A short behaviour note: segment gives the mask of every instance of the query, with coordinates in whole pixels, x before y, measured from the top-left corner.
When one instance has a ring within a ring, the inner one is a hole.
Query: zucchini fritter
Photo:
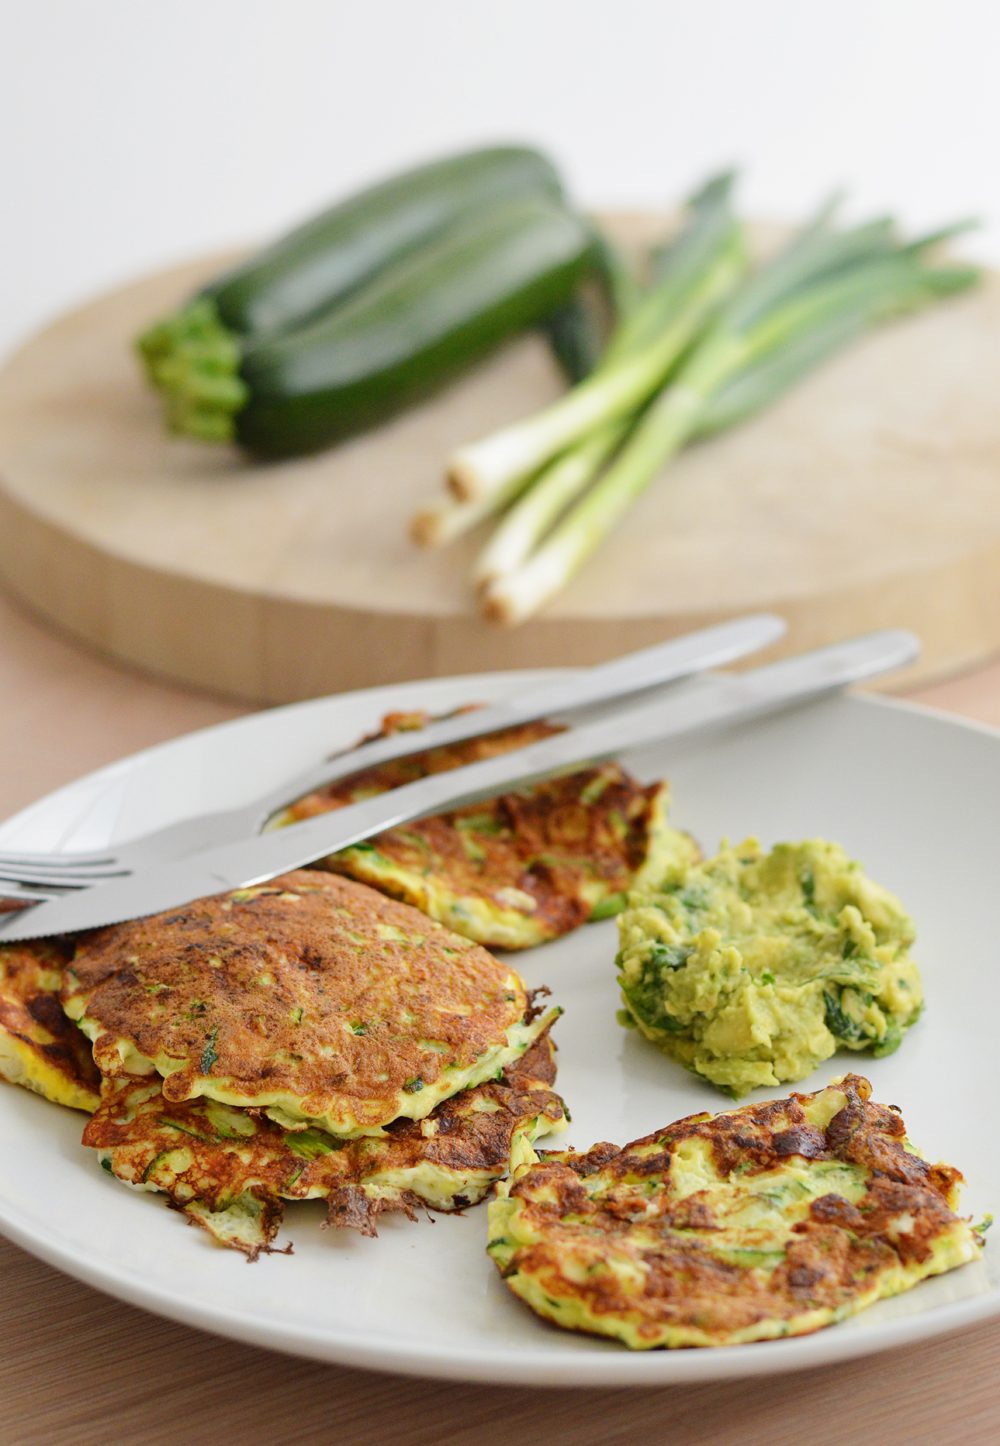
[[[84,1130],[83,1143],[100,1151],[103,1166],[127,1184],[161,1192],[221,1242],[254,1257],[270,1247],[280,1224],[285,1200],[324,1198],[328,1207],[327,1223],[374,1235],[377,1215],[388,1210],[403,1211],[411,1218],[417,1205],[448,1212],[477,1203],[508,1170],[514,1144],[564,1127],[563,1101],[550,1089],[555,1077],[554,1048],[549,1036],[551,1013],[541,1036],[501,1077],[448,1099],[423,1121],[397,1121],[379,1138],[338,1139],[316,1129],[286,1133],[258,1113],[200,1099],[173,1104],[164,1099],[158,1078],[106,1080],[102,1104]]]
[[[565,1328],[615,1337],[631,1348],[726,1345],[808,1333],[978,1257],[983,1243],[977,1231],[953,1213],[962,1176],[951,1165],[931,1165],[911,1149],[898,1110],[870,1102],[869,1081],[849,1074],[820,1092],[746,1106],[721,1115],[697,1114],[624,1147],[598,1144],[587,1153],[548,1153],[540,1160],[528,1149],[489,1209],[489,1251],[510,1289],[540,1315]]]
[[[262,1107],[286,1129],[316,1125],[336,1135],[375,1134],[396,1117],[423,1119],[440,1101],[492,1077],[522,1054],[541,1030],[519,975],[491,955],[413,910],[355,882],[319,871],[297,871],[263,885],[197,901],[173,912],[102,929],[80,940],[63,992],[64,1007],[93,1041],[94,1059],[104,1076],[160,1073],[165,1097],[171,1104],[205,1095],[222,1103]]]
[[[642,883],[657,884],[698,857],[693,841],[667,824],[669,791],[665,783],[642,786],[618,764],[610,763],[391,830],[328,858],[324,866],[360,880],[409,903],[459,933],[491,948],[530,948],[564,934],[593,919],[610,916],[624,906],[627,889]],[[521,747],[561,730],[539,721],[369,768],[296,802],[276,822],[291,822],[353,803],[414,780]],[[383,720],[382,734],[420,728],[429,720],[427,714],[396,714]]]
[[[53,1102],[92,1112],[99,1102],[99,1077],[85,1036],[65,1016],[58,1000],[68,953],[54,941],[0,946],[0,1077],[24,1087]]]

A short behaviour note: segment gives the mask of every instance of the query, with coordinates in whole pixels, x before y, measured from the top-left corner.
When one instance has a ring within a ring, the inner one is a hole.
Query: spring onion
[[[663,278],[636,304],[596,372],[545,411],[454,454],[449,469],[449,484],[457,497],[467,500],[500,491],[539,472],[547,463],[602,424],[627,418],[662,386],[668,372],[742,276],[747,265],[742,230],[729,207],[730,176],[713,181],[691,200],[691,221],[675,243]]]
[[[565,584],[660,471],[665,462],[700,431],[751,414],[790,386],[805,370],[871,325],[967,287],[978,278],[972,267],[925,267],[923,256],[927,243],[893,248],[869,243],[884,230],[883,225],[830,234],[825,215],[744,285],[690,352],[672,379],[634,425],[614,459],[584,497],[561,520],[531,557],[513,572],[493,580],[484,599],[488,617],[512,624],[530,615]]]
[[[521,484],[515,482],[512,486],[468,500],[460,500],[447,493],[429,502],[417,511],[411,519],[410,538],[420,546],[435,547],[446,545],[502,510],[523,489]]]
[[[443,546],[505,508],[513,498],[519,498],[503,518],[473,570],[478,586],[522,562],[567,505],[588,485],[596,468],[603,464],[624,435],[634,416],[632,409],[627,415],[574,445],[528,475],[514,469],[508,477],[474,495],[434,500],[419,510],[411,521],[411,538],[422,546]],[[616,325],[601,359],[602,372],[662,341],[664,332],[681,318],[705,272],[715,264],[721,248],[743,246],[729,205],[734,176],[729,172],[710,179],[689,201],[689,218],[676,237],[652,253],[650,285],[644,293],[618,251],[606,237],[600,239],[598,267]],[[671,331],[667,346],[662,347],[659,386],[689,337],[686,325]]]
[[[965,222],[911,242],[900,242],[891,216],[844,228],[834,225],[837,200],[831,201],[768,263],[748,276],[741,228],[731,209],[732,175],[717,176],[690,199],[686,223],[669,245],[653,253],[645,287],[640,290],[617,263],[617,324],[596,369],[554,406],[454,454],[448,472],[449,495],[416,518],[413,531],[425,541],[443,542],[496,515],[499,519],[472,569],[487,617],[512,624],[527,618],[566,583],[677,451],[756,414],[787,391],[796,381],[874,325],[970,286],[979,276],[972,267],[929,264],[929,250],[967,227]]]
[[[523,493],[504,516],[474,563],[472,578],[476,586],[483,587],[519,567],[565,509],[589,483],[627,433],[627,423],[610,423],[555,460]],[[476,502],[455,503],[458,508],[476,508]]]
[[[641,352],[663,329],[672,325],[686,305],[699,278],[699,264],[712,265],[713,239],[720,230],[730,231],[732,224],[729,208],[734,176],[728,172],[712,179],[689,201],[690,219],[677,236],[654,251],[651,260],[651,288],[642,306],[636,293],[622,295],[626,282],[619,278],[619,314],[623,319],[610,341],[604,359],[605,366],[613,366],[623,358]],[[547,465],[505,514],[473,566],[473,583],[480,588],[520,566],[560,516],[620,445],[635,417],[633,413],[596,430]]]
[[[473,584],[482,589],[521,566],[568,505],[581,493],[623,440],[636,419],[634,414],[592,434],[545,468],[504,515],[473,566]],[[831,234],[828,225],[835,202],[830,202],[788,251],[779,281],[786,291],[819,272],[829,276],[857,261],[886,254],[893,244],[891,220],[885,217],[845,233]],[[757,368],[739,384],[727,388],[706,407],[696,429],[698,437],[723,429],[765,404],[760,398],[766,389],[770,395],[829,352],[833,344],[832,327],[820,338],[806,337],[802,348],[790,348],[780,364]],[[690,249],[689,230],[653,253],[651,271],[657,288],[657,303],[638,310],[633,300],[631,321],[618,329],[606,356],[610,363],[636,349],[670,319],[669,307],[684,301],[676,286],[665,292],[662,284],[684,270]],[[733,176],[728,174],[711,180],[692,200],[693,226],[704,225],[704,208],[729,202]],[[451,526],[435,528],[435,541],[453,536],[464,520],[470,526],[482,519],[482,512],[468,503],[456,503],[453,509],[441,507]],[[487,611],[502,614],[502,605],[487,599]],[[819,340],[824,350],[814,356]],[[763,293],[763,282],[757,291],[758,299]],[[773,277],[767,291],[774,292]]]

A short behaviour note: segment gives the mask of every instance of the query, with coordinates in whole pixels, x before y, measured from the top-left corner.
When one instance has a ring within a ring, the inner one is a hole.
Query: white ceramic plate
[[[340,1363],[434,1376],[539,1385],[647,1385],[769,1373],[842,1360],[947,1331],[1000,1312],[1000,1252],[995,1244],[984,1259],[812,1337],[732,1348],[632,1354],[612,1343],[566,1334],[539,1322],[507,1292],[485,1254],[485,1209],[428,1220],[383,1219],[378,1240],[320,1230],[321,1206],[289,1206],[283,1238],[294,1239],[295,1255],[266,1257],[252,1267],[184,1224],[157,1196],[132,1194],[108,1176],[79,1144],[81,1118],[13,1088],[0,1092],[0,1229],[52,1264],[110,1293],[161,1314],[252,1343]],[[965,1208],[976,1217],[1000,1203],[1000,1158],[984,1125],[1000,1092],[997,835],[1000,812],[1000,734],[881,699],[841,696],[797,713],[695,743],[648,750],[627,760],[642,777],[670,776],[675,818],[711,850],[721,837],[757,833],[764,842],[822,835],[838,840],[907,903],[916,918],[929,1007],[896,1056],[881,1060],[853,1056],[831,1060],[800,1088],[817,1088],[851,1065],[870,1074],[877,1099],[902,1105],[911,1135],[926,1153],[965,1168]],[[408,684],[321,700],[258,715],[162,745],[59,791],[0,828],[0,844],[19,847],[96,846],[201,809],[236,803],[252,781],[265,787],[368,730],[388,708],[449,705],[498,697],[541,675],[508,674]],[[615,924],[608,921],[519,958],[529,985],[547,983],[567,1011],[558,1026],[559,1081],[574,1116],[568,1142],[582,1149],[603,1138],[623,1143],[693,1111],[725,1107],[725,1100],[616,1024]]]

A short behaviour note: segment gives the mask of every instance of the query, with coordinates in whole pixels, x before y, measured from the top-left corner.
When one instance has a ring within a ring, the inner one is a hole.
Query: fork
[[[84,888],[126,876],[152,864],[178,859],[192,852],[254,836],[287,804],[358,770],[443,745],[463,741],[505,728],[647,691],[732,660],[773,642],[785,632],[785,622],[771,614],[757,614],[682,636],[556,680],[486,707],[438,720],[427,727],[373,740],[319,763],[241,806],[185,818],[123,843],[100,850],[26,854],[0,851],[0,898],[31,904],[58,897],[66,890]]]
[[[920,650],[915,636],[903,630],[889,628],[742,673],[703,673],[665,695],[658,689],[651,700],[605,708],[597,721],[578,722],[551,736],[490,758],[432,774],[375,796],[276,830],[154,864],[131,876],[77,891],[7,916],[0,923],[0,943],[72,933],[151,915],[212,895],[259,885],[410,820],[456,808],[578,770],[637,748],[750,721],[813,701],[836,690],[911,662]]]

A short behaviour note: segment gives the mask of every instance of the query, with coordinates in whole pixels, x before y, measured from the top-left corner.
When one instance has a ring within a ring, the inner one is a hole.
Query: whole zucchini
[[[467,220],[313,324],[282,336],[243,344],[237,366],[206,365],[203,357],[179,354],[160,370],[173,428],[206,439],[234,440],[258,455],[276,457],[310,452],[367,428],[438,387],[512,335],[531,326],[568,301],[591,266],[595,237],[585,220],[548,200],[534,197]]]
[[[235,337],[275,335],[310,322],[374,277],[443,232],[464,215],[522,196],[546,195],[559,200],[563,189],[553,164],[535,149],[510,146],[475,150],[438,160],[389,178],[332,206],[202,288],[179,312],[145,331],[138,344],[154,382],[156,365],[186,343],[223,351]]]

